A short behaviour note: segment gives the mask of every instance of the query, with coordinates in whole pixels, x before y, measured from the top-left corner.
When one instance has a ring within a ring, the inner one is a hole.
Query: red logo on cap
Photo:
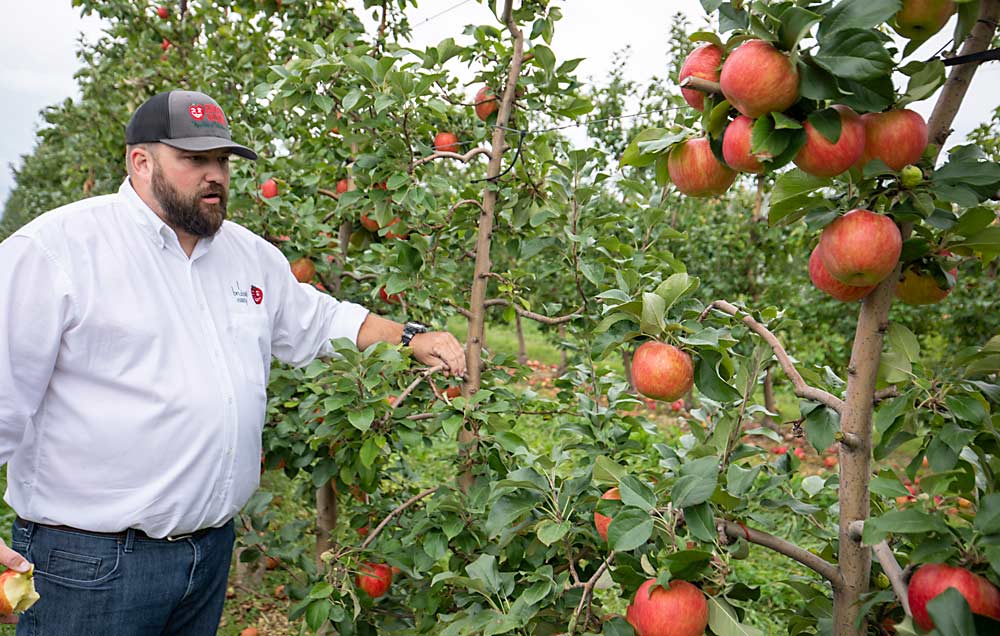
[[[203,119],[204,115],[204,111],[202,105],[196,104],[192,104],[189,108],[189,112],[192,118],[199,121]]]
[[[263,299],[263,291],[259,288],[255,286],[251,286],[251,295],[255,303],[259,305]]]

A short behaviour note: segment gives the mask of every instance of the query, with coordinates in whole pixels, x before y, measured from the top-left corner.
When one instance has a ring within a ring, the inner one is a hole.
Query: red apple
[[[788,449],[788,445],[780,445],[773,448],[771,452],[777,455],[783,455],[787,454]]]
[[[261,194],[263,197],[268,199],[277,196],[279,192],[278,186],[275,180],[272,178],[267,180],[260,186]]]
[[[259,630],[255,627],[247,627],[240,632],[240,636],[259,636]]]
[[[654,578],[643,583],[638,589],[632,602],[627,608],[626,619],[633,628],[638,636],[702,636],[708,624],[708,606],[705,596],[699,588],[689,582],[677,579],[671,580],[668,589],[657,585]]]
[[[654,341],[648,341],[639,346],[632,359],[632,375],[636,390],[647,397],[671,402],[684,396],[693,387],[693,365],[690,355],[670,344]]]
[[[805,450],[801,447],[796,447],[793,452],[797,458],[801,460],[805,458],[806,454]]]
[[[458,153],[460,148],[458,138],[455,134],[448,132],[440,132],[435,136],[433,146],[436,151],[451,152]]]
[[[0,574],[0,615],[7,615],[24,612],[33,605],[40,598],[35,589],[33,580],[34,568],[33,564],[27,572],[18,572],[14,570],[7,570]]]
[[[594,516],[594,522],[598,533],[606,542],[608,538],[608,528],[612,520],[612,517],[599,513],[595,511]],[[612,500],[621,500],[619,489],[616,487],[608,490],[602,495],[601,499]]]
[[[824,267],[833,278],[845,284],[856,286],[874,285],[886,278],[895,268],[901,252],[902,241],[899,229],[890,217],[862,209],[854,209],[831,222],[822,232],[819,245],[820,258]]]
[[[774,111],[784,111],[799,99],[799,75],[788,56],[763,40],[749,40],[732,51],[722,66],[720,77],[721,90],[728,101],[742,114],[753,119]]]
[[[486,121],[488,116],[498,111],[499,107],[497,99],[493,90],[487,86],[483,86],[476,94],[474,101],[475,107],[475,113],[480,120]]]
[[[161,51],[165,51],[171,46],[171,42],[168,39],[164,38],[163,39],[161,43]]]
[[[824,466],[828,468],[834,468],[838,463],[838,458],[835,456],[828,456],[824,458]]]
[[[719,81],[723,52],[722,48],[717,45],[708,43],[693,50],[685,59],[681,67],[679,75],[679,81],[683,81],[686,77],[693,76],[715,82]],[[689,105],[699,111],[703,111],[705,94],[695,89],[681,88],[682,96]]]
[[[670,150],[668,158],[668,171],[671,180],[682,194],[695,197],[707,197],[721,194],[727,191],[735,180],[736,172],[718,161],[711,150],[709,141],[705,136],[679,143]]]
[[[372,598],[377,598],[385,594],[388,590],[392,582],[393,575],[391,567],[385,564],[378,564],[367,562],[360,565],[360,571],[355,578],[356,585],[366,592]]]
[[[335,188],[337,194],[342,194],[347,191],[348,191],[349,185],[348,179],[344,178],[338,181]]]
[[[956,567],[943,564],[929,564],[921,566],[911,578],[908,585],[908,597],[914,621],[920,627],[925,630],[933,629],[934,623],[927,610],[927,603],[948,588],[953,587],[966,599],[972,612],[1000,620],[1000,591],[985,578],[960,567]]]
[[[864,123],[866,140],[865,149],[858,164],[860,168],[873,159],[880,159],[893,170],[900,171],[907,165],[918,163],[928,143],[928,129],[923,117],[914,111],[907,109],[897,109],[879,113],[867,113],[861,117]]]
[[[679,399],[671,403],[671,410],[675,412],[683,411],[684,407],[684,403],[683,399]],[[655,403],[650,407],[655,409]]]
[[[458,385],[447,388],[444,392],[444,394],[447,398],[452,399],[456,398],[460,396],[462,391],[462,387]]]
[[[377,232],[382,228],[376,220],[369,217],[366,213],[362,213],[361,218],[361,223],[364,228],[372,232]],[[400,221],[400,217],[395,217],[388,223],[387,227],[394,225]],[[388,238],[395,238],[400,236],[390,232],[386,234]]]
[[[301,283],[308,283],[314,278],[316,271],[314,264],[310,259],[303,257],[291,263],[291,270],[296,279]]]
[[[265,556],[265,569],[269,571],[275,570],[280,567],[281,563],[280,559],[272,556]]]
[[[385,287],[381,287],[379,291],[379,295],[383,301],[389,304],[399,304],[402,299],[402,293],[390,294],[392,295],[387,294]]]
[[[166,20],[169,16],[169,9],[165,6],[161,6],[157,8],[157,14],[160,19]]]
[[[806,142],[794,159],[794,163],[805,173],[821,177],[831,177],[846,171],[860,159],[865,147],[865,127],[860,116],[847,106],[837,105],[833,107],[840,113],[841,133],[836,143],[833,143],[825,137],[808,121],[804,123]]]
[[[765,171],[765,167],[757,157],[752,154],[751,147],[751,136],[754,120],[740,114],[727,127],[724,132],[722,148],[723,156],[727,165],[737,171],[760,174]]]
[[[842,283],[831,276],[825,268],[819,255],[819,246],[817,245],[812,252],[809,261],[809,272],[810,278],[816,288],[836,299],[845,302],[852,302],[864,297],[873,290],[875,286],[853,286]]]
[[[896,295],[903,303],[911,305],[924,305],[935,304],[941,301],[951,293],[953,287],[941,288],[934,276],[927,272],[921,271],[912,266],[905,269],[896,287]],[[958,272],[957,268],[953,268],[949,272],[952,278],[956,278]]]
[[[895,15],[890,23],[895,31],[902,36],[913,40],[925,40],[939,31],[948,21],[956,9],[955,4],[952,0],[902,0],[902,7]]]

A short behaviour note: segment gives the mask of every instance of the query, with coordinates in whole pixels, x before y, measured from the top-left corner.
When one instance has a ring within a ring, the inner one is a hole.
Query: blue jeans
[[[16,521],[14,525],[11,547],[35,565],[35,585],[41,599],[21,616],[16,632],[18,636],[209,636],[216,634],[223,607],[234,540],[233,522],[190,538],[173,541],[136,538],[132,530],[117,538],[51,528],[29,522]]]

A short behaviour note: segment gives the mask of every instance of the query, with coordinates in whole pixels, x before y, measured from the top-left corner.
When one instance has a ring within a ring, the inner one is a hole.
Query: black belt
[[[190,538],[199,538],[215,528],[201,529],[193,532],[177,535],[173,535],[161,538],[155,538],[150,536],[142,530],[138,529],[133,529],[116,532],[102,532],[85,530],[63,525],[52,525],[35,522],[30,522],[18,516],[16,516],[16,523],[21,526],[31,523],[36,526],[48,529],[78,533],[98,537],[121,540],[124,541],[131,530],[135,539],[155,541],[166,541],[171,542],[178,541]]]

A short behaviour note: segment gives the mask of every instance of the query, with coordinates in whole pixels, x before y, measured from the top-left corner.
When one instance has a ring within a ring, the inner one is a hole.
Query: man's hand
[[[20,554],[6,546],[3,540],[0,538],[0,564],[12,570],[19,572],[27,572],[30,568],[30,563]],[[0,614],[0,624],[16,624],[18,621],[18,617],[12,614]]]
[[[467,371],[465,353],[459,341],[450,332],[437,331],[414,335],[410,342],[410,347],[416,360],[430,366],[445,364],[444,375],[464,377]]]

